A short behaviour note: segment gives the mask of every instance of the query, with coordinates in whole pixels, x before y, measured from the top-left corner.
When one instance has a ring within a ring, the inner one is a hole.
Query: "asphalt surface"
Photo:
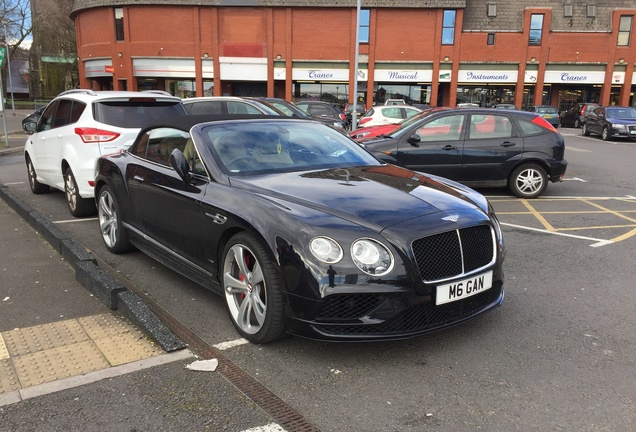
[[[47,222],[45,217],[14,195],[6,185],[0,185],[0,261],[0,431],[204,431],[244,431],[248,430],[283,431],[267,413],[217,371],[191,370],[188,366],[197,364],[195,353],[159,321],[134,294],[106,277],[86,250],[58,227]],[[21,152],[26,138],[19,128],[19,122],[28,111],[18,111],[15,116],[8,115],[10,143],[0,142],[0,157]],[[91,328],[104,332],[112,331],[112,326],[102,323],[114,323],[124,329],[118,331],[133,340],[123,344],[120,335],[111,339],[91,335]],[[112,288],[116,288],[105,295],[98,290]],[[80,373],[69,372],[71,362]],[[92,354],[96,345],[101,351]],[[84,336],[78,343],[78,332]],[[98,282],[107,287],[94,287]],[[129,355],[143,351],[140,356]]]

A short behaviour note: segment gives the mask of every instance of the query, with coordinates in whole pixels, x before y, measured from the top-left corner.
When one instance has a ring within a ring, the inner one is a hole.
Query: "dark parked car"
[[[393,339],[415,336],[463,322],[496,307],[503,301],[503,274],[504,246],[499,223],[488,201],[479,193],[442,177],[430,176],[380,162],[344,135],[319,122],[278,117],[210,121],[210,117],[186,116],[143,129],[131,147],[120,154],[100,158],[95,188],[98,205],[100,233],[107,248],[116,254],[130,249],[132,245],[223,297],[232,323],[243,337],[254,343],[268,343],[290,333],[312,338],[346,341]],[[174,146],[169,158],[156,151],[160,146]]]
[[[183,99],[183,104],[188,114],[194,115],[209,114],[215,115],[234,114],[241,115],[245,114],[254,115],[284,115],[276,109],[254,100],[249,100],[234,96],[217,96],[215,97],[198,97]]]
[[[446,177],[474,187],[508,187],[515,195],[525,198],[533,198],[543,194],[549,181],[554,182],[561,181],[567,166],[564,156],[565,149],[563,137],[543,118],[535,114],[521,111],[472,108],[463,108],[433,112],[417,121],[406,122],[392,132],[388,132],[383,139],[360,143],[382,160],[414,170]]]
[[[571,127],[580,128],[585,123],[585,119],[587,115],[601,105],[594,103],[580,103],[575,105],[561,115],[561,125],[565,127]]]
[[[255,98],[244,98],[247,99],[253,99],[269,105],[281,112],[286,116],[291,117],[309,119],[313,119],[337,128],[345,133],[345,123],[340,119],[335,119],[328,117],[312,117],[304,111],[292,103],[284,99],[276,98],[257,97]]]
[[[528,111],[535,113],[541,116],[553,126],[558,129],[560,122],[560,116],[558,111],[556,107],[551,106],[547,105],[541,105],[539,106],[532,106],[528,108]]]
[[[631,107],[607,106],[609,107],[597,107],[587,116],[587,120],[583,125],[582,134],[587,136],[592,133],[599,134],[603,140],[608,140],[612,138],[629,138],[636,139],[636,109]]]
[[[344,112],[347,118],[348,123],[352,125],[352,120],[353,116],[354,106],[356,106],[356,116],[358,121],[366,112],[366,108],[365,103],[359,102],[356,104],[350,103],[346,103],[344,108]]]
[[[345,114],[335,105],[327,102],[317,101],[299,101],[294,104],[312,117],[316,118],[340,120],[345,124],[345,127],[349,127],[349,123]]]

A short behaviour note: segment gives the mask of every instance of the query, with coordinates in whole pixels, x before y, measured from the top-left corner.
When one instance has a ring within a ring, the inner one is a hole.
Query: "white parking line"
[[[99,219],[97,218],[79,218],[77,219],[67,220],[53,221],[53,223],[58,224],[63,224],[77,222],[93,221],[97,221]]]
[[[599,247],[615,243],[614,241],[582,236],[575,235],[557,232],[540,229],[528,227],[524,226],[501,222],[501,225],[503,225],[515,228],[545,233],[547,234],[556,235],[573,238],[580,239],[597,242],[589,246],[591,247]]]
[[[575,147],[568,145],[566,147],[567,151],[582,152],[592,152],[591,150],[583,149]]]
[[[242,432],[286,432],[286,429],[283,428],[279,425],[275,423],[273,423],[263,426],[256,427],[241,431]]]

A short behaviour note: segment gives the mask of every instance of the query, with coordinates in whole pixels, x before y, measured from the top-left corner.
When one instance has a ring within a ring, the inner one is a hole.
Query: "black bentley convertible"
[[[317,122],[276,117],[220,118],[185,116],[144,128],[128,151],[98,159],[95,189],[102,238],[110,252],[121,253],[135,247],[198,283],[222,295],[234,326],[243,337],[254,343],[272,342],[289,333],[315,339],[344,340],[383,340],[415,336],[468,320],[502,303],[504,246],[499,223],[488,201],[478,193],[455,182],[383,163],[338,131]]]

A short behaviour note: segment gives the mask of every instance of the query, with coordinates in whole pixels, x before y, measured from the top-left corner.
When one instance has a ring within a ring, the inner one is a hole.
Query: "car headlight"
[[[353,261],[358,268],[365,273],[376,276],[381,276],[387,274],[392,270],[394,263],[393,257],[389,249],[380,243],[372,239],[363,238],[355,240],[351,247],[351,254]]]
[[[316,237],[310,241],[310,250],[315,257],[321,261],[330,264],[337,263],[343,258],[343,251],[339,244],[333,239],[326,237]]]
[[[611,126],[616,130],[620,130],[625,131],[626,129],[626,125],[622,124],[615,124]]]

